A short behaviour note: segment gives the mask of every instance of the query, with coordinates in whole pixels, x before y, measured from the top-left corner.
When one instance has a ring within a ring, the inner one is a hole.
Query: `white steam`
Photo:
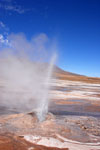
[[[7,47],[0,50],[0,86],[1,84],[0,93],[0,105],[6,106],[10,108],[10,109],[14,109],[18,111],[30,111],[36,109],[39,120],[43,120],[48,110],[49,92],[50,86],[49,88],[49,83],[52,75],[53,67],[54,61],[55,63],[56,56],[51,55],[53,57],[50,57],[50,52],[54,50],[53,49],[52,43],[45,34],[41,34],[31,39],[30,42],[27,40],[23,34],[19,34],[15,35],[13,34],[9,36],[10,46],[11,47]],[[44,63],[44,62],[48,62],[49,63]]]

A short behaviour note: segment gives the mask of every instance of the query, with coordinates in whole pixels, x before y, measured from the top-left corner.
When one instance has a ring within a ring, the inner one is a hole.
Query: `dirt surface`
[[[63,149],[59,148],[53,147],[52,148],[44,146],[32,144],[33,143],[28,142],[22,138],[20,137],[18,137],[12,134],[7,133],[3,135],[0,135],[0,150],[69,150],[66,148],[61,148]]]
[[[100,78],[93,78],[79,75],[63,71],[57,68],[54,74],[56,77],[56,79],[52,79],[51,83],[51,87],[50,94],[51,100],[49,104],[49,113],[46,118],[43,122],[39,122],[35,113],[34,108],[32,113],[26,113],[24,109],[18,110],[15,108],[10,108],[4,105],[0,105],[0,150],[56,150],[60,150],[58,149],[65,150],[100,150]],[[0,81],[0,92],[5,92],[4,87],[6,82]]]
[[[62,80],[76,81],[78,81],[88,83],[96,84],[100,84],[100,78],[94,77],[90,77],[77,74],[65,71],[57,67],[56,67],[54,72],[54,76],[59,79]]]
[[[80,150],[80,147],[82,144],[84,149],[86,146],[86,150],[90,150],[90,146],[92,149],[92,146],[96,148],[94,149],[97,150],[100,148],[100,119],[92,117],[87,117],[61,116],[55,116],[52,114],[48,114],[46,120],[42,122],[39,122],[35,114],[34,113],[30,113],[28,114],[23,114],[7,115],[0,117],[0,150],[17,150],[15,149],[21,150],[25,149],[29,150],[33,148],[37,150],[40,149],[40,150],[44,149],[60,149],[64,150],[64,148],[67,150],[67,148],[70,150],[74,150],[75,144],[76,144],[78,148],[76,149]]]

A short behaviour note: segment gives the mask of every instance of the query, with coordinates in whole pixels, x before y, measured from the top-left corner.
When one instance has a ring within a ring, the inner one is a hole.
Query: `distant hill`
[[[75,81],[79,81],[89,83],[95,83],[93,84],[97,83],[95,84],[99,83],[100,85],[100,78],[92,77],[90,77],[74,73],[66,71],[65,71],[57,66],[55,65],[54,64],[53,73],[53,77],[55,77],[61,80],[66,80]],[[35,62],[30,62],[30,65],[37,66],[40,71],[47,71],[48,69],[48,65],[49,67],[48,63],[44,63],[38,62],[39,63]],[[4,65],[4,63],[8,64],[7,60],[8,61],[9,60],[1,59],[0,58],[0,63],[1,67],[3,62]],[[0,73],[0,79],[4,78],[3,77],[3,75],[2,77]]]
[[[91,83],[98,84],[96,83],[100,84],[100,78],[94,77],[90,77],[78,74],[73,73],[66,71],[65,71],[60,68],[56,66],[54,67],[54,71],[53,75],[57,78],[63,80],[77,81],[79,81],[89,83]]]
[[[55,72],[58,73],[62,73],[68,75],[73,75],[76,76],[74,75],[79,76],[84,76],[79,74],[68,72],[69,71],[65,71],[57,66],[55,66],[54,69]]]

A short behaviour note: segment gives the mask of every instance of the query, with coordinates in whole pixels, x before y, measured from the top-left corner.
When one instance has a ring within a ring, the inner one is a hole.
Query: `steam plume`
[[[48,91],[49,93],[49,84],[52,73],[53,67],[53,65],[55,61],[55,56],[51,59],[52,58],[47,56],[50,56],[50,50],[51,52],[53,50],[53,46],[51,46],[52,44],[50,40],[45,34],[41,34],[37,36],[36,36],[29,41],[26,39],[25,35],[21,34],[13,34],[9,36],[10,47],[6,47],[1,49],[0,52],[0,74],[2,89],[0,92],[1,104],[10,108],[11,109],[15,109],[18,111],[30,111],[36,108],[38,116],[40,120],[43,120],[42,116],[47,113],[48,109],[48,104],[49,96]],[[49,60],[53,60],[51,62],[51,64]],[[42,105],[43,106],[42,109],[40,109]],[[44,63],[44,62],[48,62],[49,63]]]

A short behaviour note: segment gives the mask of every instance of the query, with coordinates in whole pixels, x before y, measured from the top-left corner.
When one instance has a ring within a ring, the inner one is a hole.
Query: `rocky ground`
[[[42,122],[39,122],[35,114],[34,113],[30,113],[28,114],[22,114],[6,115],[1,117],[0,120],[0,148],[7,150],[24,149],[24,148],[29,150],[32,149],[52,149],[56,149],[83,150],[100,150],[100,119],[92,117],[86,117],[80,116],[82,117],[66,116],[56,116],[52,114],[48,114],[46,120]]]
[[[10,109],[2,105],[0,107],[0,150],[56,150],[60,150],[58,149],[65,150],[100,150],[100,93],[100,78],[91,78],[68,73],[64,72],[64,70],[61,74],[61,70],[57,70],[56,74],[57,78],[56,79],[52,79],[51,86],[52,87],[50,92],[51,100],[49,104],[49,112],[46,118],[43,122],[39,122],[34,112],[30,113],[20,113],[14,109]],[[0,88],[2,89],[2,83]]]

